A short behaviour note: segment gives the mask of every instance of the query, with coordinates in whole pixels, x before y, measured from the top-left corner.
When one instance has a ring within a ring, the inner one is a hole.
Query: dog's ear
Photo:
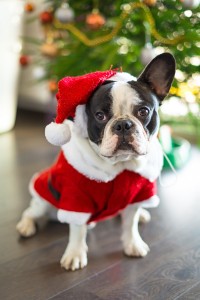
[[[174,57],[169,53],[163,53],[154,58],[146,67],[137,80],[139,83],[143,83],[149,87],[156,95],[160,101],[162,101],[168,93],[172,83],[175,73],[175,68],[176,66]]]

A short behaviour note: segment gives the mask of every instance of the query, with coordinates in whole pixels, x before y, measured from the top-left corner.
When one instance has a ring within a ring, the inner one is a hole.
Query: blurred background
[[[200,0],[105,0],[83,0],[69,1],[49,0],[0,0],[0,193],[0,243],[0,299],[149,299],[200,299],[200,237],[199,233],[200,189],[199,179],[200,143]],[[119,237],[120,227],[120,218],[115,218],[101,223],[89,233],[89,265],[84,271],[72,273],[61,270],[58,262],[65,248],[68,228],[65,224],[49,222],[46,227],[38,223],[40,230],[37,238],[28,240],[19,238],[15,228],[23,211],[29,204],[30,198],[28,187],[33,174],[51,165],[60,148],[50,145],[45,138],[44,131],[45,125],[53,120],[56,112],[56,94],[58,81],[64,76],[79,75],[98,70],[118,68],[137,76],[154,56],[166,51],[172,53],[175,57],[177,64],[175,79],[169,94],[160,108],[161,126],[159,138],[168,159],[164,163],[164,170],[158,180],[158,194],[161,200],[159,208],[151,211],[152,219],[150,226],[140,226],[141,234],[152,250],[145,260],[134,259],[133,263],[122,255],[122,248]],[[173,166],[177,172],[172,172]]]
[[[176,57],[177,69],[174,82],[167,100],[163,104],[160,111],[161,123],[165,125],[160,132],[160,139],[165,151],[171,159],[173,164],[179,166],[186,160],[189,152],[189,145],[185,140],[200,145],[200,76],[199,70],[200,62],[200,19],[199,0],[169,0],[163,1],[157,0],[124,1],[126,0],[106,1],[90,0],[78,1],[43,0],[28,1],[0,0],[0,9],[1,64],[0,73],[1,84],[0,95],[0,134],[10,130],[15,126],[15,120],[19,111],[23,110],[24,115],[27,111],[40,112],[46,115],[47,119],[52,118],[56,110],[56,102],[55,97],[58,81],[63,77],[69,75],[79,75],[98,70],[105,70],[111,68],[121,68],[137,77],[148,62],[158,54],[166,51],[170,52]]]

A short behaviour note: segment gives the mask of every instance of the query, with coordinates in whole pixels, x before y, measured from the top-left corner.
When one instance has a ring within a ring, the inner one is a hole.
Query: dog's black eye
[[[102,121],[106,120],[106,114],[105,116],[104,112],[100,111],[95,113],[95,117],[100,121]]]
[[[143,117],[149,116],[148,115],[150,111],[149,108],[145,107],[141,107],[138,111],[138,116]]]

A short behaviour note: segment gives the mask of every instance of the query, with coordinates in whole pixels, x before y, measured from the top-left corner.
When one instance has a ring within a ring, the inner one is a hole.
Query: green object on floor
[[[188,160],[190,155],[191,146],[189,142],[187,140],[180,138],[173,138],[171,139],[172,145],[171,149],[169,152],[165,152],[170,161],[175,169],[177,169],[183,167]],[[165,157],[164,159],[164,163],[163,167],[164,169],[168,169],[170,168],[169,164],[166,159]]]

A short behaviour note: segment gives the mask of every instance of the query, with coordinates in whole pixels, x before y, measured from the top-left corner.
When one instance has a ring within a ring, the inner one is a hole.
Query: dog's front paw
[[[82,246],[78,249],[73,248],[69,246],[64,253],[62,257],[60,262],[62,267],[63,267],[67,270],[72,270],[72,271],[84,268],[87,264],[87,251],[88,249],[86,245]]]
[[[22,217],[22,218],[19,222],[16,227],[17,231],[19,232],[21,236],[25,237],[29,237],[33,236],[36,232],[36,226],[34,220],[30,218],[26,217]]]
[[[124,244],[124,251],[127,256],[144,257],[147,255],[150,250],[147,244],[146,244],[140,237],[135,240],[133,240],[133,239],[128,242]]]

